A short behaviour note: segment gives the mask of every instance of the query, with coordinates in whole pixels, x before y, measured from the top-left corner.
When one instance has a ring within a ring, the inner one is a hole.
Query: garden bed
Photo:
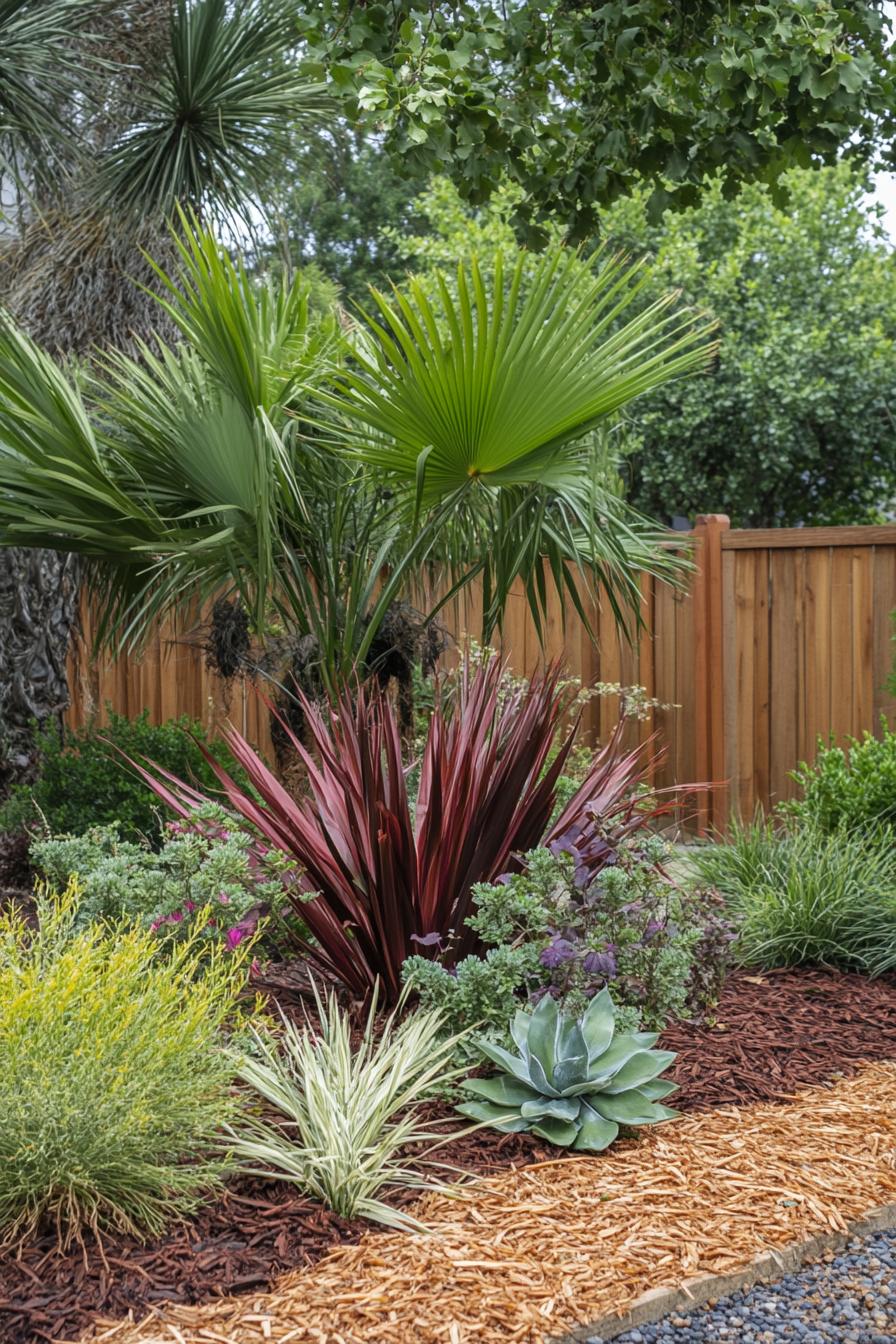
[[[226,1294],[264,1292],[286,1271],[312,1265],[335,1245],[356,1240],[368,1225],[343,1221],[279,1182],[237,1181],[223,1198],[159,1242],[144,1246],[129,1238],[106,1238],[102,1255],[96,1246],[64,1256],[55,1253],[53,1238],[26,1247],[18,1258],[0,1258],[0,1340],[5,1344],[78,1337],[102,1321],[132,1313],[138,1318],[166,1303],[198,1304]],[[682,1024],[666,1031],[663,1044],[680,1052],[673,1072],[682,1089],[674,1101],[684,1110],[782,1101],[796,1089],[853,1074],[864,1060],[896,1059],[896,983],[810,969],[755,974],[736,972],[727,980],[714,1025]],[[528,1136],[482,1131],[446,1146],[441,1157],[463,1171],[481,1174],[557,1159],[557,1151]],[[431,1120],[459,1121],[447,1107],[432,1106]]]

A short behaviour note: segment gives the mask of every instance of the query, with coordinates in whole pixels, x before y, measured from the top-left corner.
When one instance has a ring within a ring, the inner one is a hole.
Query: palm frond
[[[300,410],[298,399],[307,394],[335,354],[340,339],[335,315],[313,311],[310,284],[301,274],[281,283],[250,277],[242,263],[229,256],[209,229],[202,228],[194,213],[178,208],[180,229],[172,234],[175,257],[173,268],[153,267],[161,290],[159,302],[178,334],[227,393],[240,403],[248,416],[261,407],[269,416],[278,409]]]
[[[155,522],[131,492],[122,491],[106,458],[77,384],[7,318],[0,317],[0,532],[8,544],[36,544],[95,555],[124,556],[139,537],[151,539]]]

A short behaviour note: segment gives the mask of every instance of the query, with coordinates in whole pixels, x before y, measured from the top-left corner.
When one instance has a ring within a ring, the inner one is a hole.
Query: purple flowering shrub
[[[285,907],[292,877],[279,854],[270,854],[243,823],[213,804],[203,809],[194,826],[177,821],[167,824],[159,850],[122,838],[114,825],[95,827],[80,835],[52,836],[34,841],[30,855],[39,872],[55,885],[64,886],[71,874],[77,874],[81,894],[76,915],[76,926],[128,916],[146,927],[161,939],[183,940],[196,934],[223,943],[228,950],[235,950]]]
[[[657,836],[640,842],[628,841],[616,846],[614,860],[594,876],[578,862],[576,855],[558,846],[534,850],[525,856],[523,870],[494,883],[474,887],[475,912],[468,921],[487,948],[484,957],[467,957],[450,971],[421,955],[406,962],[405,976],[427,1005],[439,1006],[448,1017],[450,1030],[486,1023],[486,1035],[502,1040],[515,1009],[526,999],[531,1005],[550,993],[568,1016],[578,1017],[598,991],[609,986],[623,1030],[659,1030],[668,1021],[709,1009],[721,986],[733,934],[712,893],[688,893],[672,882],[662,867],[667,848]]]

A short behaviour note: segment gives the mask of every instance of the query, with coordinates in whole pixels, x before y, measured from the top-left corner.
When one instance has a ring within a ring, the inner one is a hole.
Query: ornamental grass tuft
[[[377,1022],[377,1001],[374,995],[361,1039],[354,1042],[351,1020],[331,992],[325,1004],[315,990],[317,1024],[301,1029],[284,1017],[278,1034],[257,1030],[239,1076],[277,1114],[275,1122],[262,1115],[247,1115],[230,1137],[232,1150],[248,1173],[290,1181],[346,1218],[361,1217],[403,1230],[421,1230],[420,1222],[379,1198],[388,1188],[432,1188],[417,1159],[414,1169],[407,1166],[407,1150],[427,1145],[425,1155],[447,1137],[423,1128],[418,1106],[466,1071],[451,1064],[459,1038],[445,1035],[442,1014],[429,1009],[401,1015],[407,995],[385,1020]]]
[[[747,965],[769,968],[807,964],[830,966],[876,976],[896,968],[896,850],[889,829],[874,831],[837,830],[828,833],[811,824],[788,831],[777,829],[772,821],[759,818],[749,824],[733,823],[728,842],[695,850],[693,862],[701,879],[718,889],[737,923],[738,935],[733,948],[734,958]]]
[[[194,941],[178,944],[163,956],[151,932],[123,923],[74,929],[79,895],[75,879],[60,896],[45,889],[37,897],[37,926],[31,927],[13,911],[0,917],[0,1244],[16,1245],[44,1228],[54,1230],[62,1247],[104,1229],[142,1236],[159,1234],[171,1220],[190,1211],[219,1184],[227,1163],[218,1137],[223,1125],[235,1118],[238,1104],[231,1090],[236,1063],[223,1038],[246,977],[245,955],[229,955]]]

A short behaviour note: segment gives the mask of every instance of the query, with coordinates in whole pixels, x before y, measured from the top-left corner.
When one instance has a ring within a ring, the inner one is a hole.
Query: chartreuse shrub
[[[38,737],[39,775],[32,785],[17,787],[0,811],[0,831],[14,831],[31,823],[43,823],[50,832],[77,834],[97,825],[116,823],[126,839],[145,839],[154,845],[159,842],[165,817],[156,796],[127,764],[123,756],[138,760],[147,758],[181,778],[194,781],[203,790],[217,790],[217,781],[196,740],[205,743],[203,724],[183,718],[156,726],[150,723],[147,710],[133,720],[109,710],[108,723],[101,727],[87,726],[60,736],[55,725],[48,725]],[[206,745],[215,758],[234,770],[232,759],[223,742],[215,741]]]
[[[696,849],[692,860],[702,880],[717,887],[739,927],[734,949],[737,959],[747,965],[769,967],[806,963],[833,966],[877,975],[896,967],[896,850],[890,830],[841,829],[828,832],[810,823],[782,831],[770,820],[759,818],[749,824],[733,823],[728,843]]]
[[[896,736],[882,718],[880,737],[866,731],[861,740],[850,739],[847,749],[820,743],[814,764],[802,763],[792,775],[802,790],[802,798],[781,804],[780,812],[796,824],[810,824],[827,833],[843,828],[850,830],[875,828],[896,823]]]
[[[399,1018],[404,998],[383,1023],[376,1024],[377,1001],[374,994],[361,1040],[354,1044],[351,1020],[332,994],[325,1005],[315,992],[318,1023],[303,1030],[285,1018],[277,1035],[255,1029],[253,1046],[241,1066],[240,1076],[277,1114],[275,1119],[246,1115],[230,1138],[231,1149],[249,1172],[289,1180],[346,1218],[361,1216],[393,1227],[420,1228],[414,1219],[377,1198],[384,1189],[397,1186],[420,1187],[429,1184],[419,1171],[406,1168],[407,1148],[445,1138],[422,1129],[417,1105],[464,1072],[450,1063],[458,1042],[446,1034],[440,1013],[420,1010]]]
[[[37,926],[30,927],[12,911],[0,915],[0,1239],[9,1245],[30,1236],[40,1224],[55,1228],[62,1244],[103,1228],[137,1234],[158,1234],[171,1219],[190,1210],[219,1183],[225,1166],[218,1136],[222,1126],[236,1117],[237,1103],[231,1090],[236,1061],[222,1038],[247,973],[243,948],[234,957],[194,941],[173,945],[168,956],[159,957],[157,940],[146,930],[124,923],[74,928],[79,893],[73,882],[63,894],[38,893]]]
[[[502,1071],[497,1077],[467,1079],[461,1086],[480,1099],[459,1105],[461,1113],[506,1132],[528,1131],[555,1144],[580,1150],[603,1151],[618,1135],[620,1126],[638,1126],[656,1123],[679,1114],[661,1103],[677,1086],[658,1077],[675,1060],[675,1053],[653,1049],[657,1034],[617,1032],[613,999],[606,988],[594,997],[580,1020],[564,1016],[551,996],[545,995],[533,1013],[516,1012],[511,1029],[516,1050],[515,1054],[483,1039],[480,1049]]]
[[[661,866],[667,848],[654,836],[639,845],[630,840],[616,846],[614,863],[593,876],[572,854],[541,848],[526,854],[521,871],[493,884],[478,883],[473,889],[474,912],[468,921],[486,947],[485,955],[464,957],[450,970],[433,958],[417,954],[405,961],[404,979],[418,994],[424,1006],[438,1008],[454,1032],[476,1027],[491,1039],[507,1045],[508,1023],[521,1002],[549,993],[567,1014],[578,1016],[601,989],[611,985],[622,1025],[659,1029],[668,1021],[710,1006],[717,996],[729,958],[732,930],[712,895],[686,892],[669,880]]]
[[[78,878],[79,902],[74,918],[77,929],[96,919],[133,918],[164,939],[190,939],[196,936],[223,940],[231,949],[251,935],[260,922],[283,911],[291,876],[277,851],[259,847],[245,825],[222,809],[210,804],[196,813],[196,829],[175,821],[164,828],[162,845],[155,851],[148,844],[121,838],[117,825],[94,826],[81,835],[50,836],[34,841],[30,852],[32,861],[52,886],[63,887],[72,874]]]

